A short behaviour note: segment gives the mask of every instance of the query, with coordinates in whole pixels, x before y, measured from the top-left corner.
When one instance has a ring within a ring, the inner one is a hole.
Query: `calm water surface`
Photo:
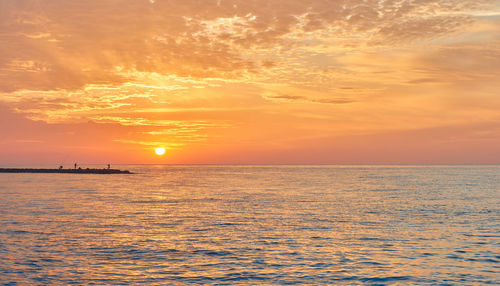
[[[15,285],[115,284],[122,285],[211,285],[288,285],[292,284],[337,285],[469,285],[500,284],[500,166],[408,167],[282,166],[119,166],[138,173],[133,175],[17,174],[0,174],[0,285]]]

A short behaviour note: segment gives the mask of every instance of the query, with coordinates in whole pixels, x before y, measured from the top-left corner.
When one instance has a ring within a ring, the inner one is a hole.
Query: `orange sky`
[[[359,164],[500,163],[500,1],[426,0],[371,1],[285,0],[196,0],[1,0],[0,5],[0,164],[138,163],[322,163]],[[155,156],[154,147],[166,147],[166,156]]]

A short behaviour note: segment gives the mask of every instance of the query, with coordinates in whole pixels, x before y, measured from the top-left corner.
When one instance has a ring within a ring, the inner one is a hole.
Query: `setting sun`
[[[165,148],[159,147],[155,149],[155,153],[159,156],[161,156],[165,154]]]

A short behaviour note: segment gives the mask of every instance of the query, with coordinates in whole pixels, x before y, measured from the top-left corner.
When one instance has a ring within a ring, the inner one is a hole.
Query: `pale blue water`
[[[17,174],[0,174],[0,285],[65,285],[69,284],[120,285],[339,285],[496,285],[500,283],[500,167],[494,166],[408,167],[278,166],[119,166],[139,173],[134,175]]]

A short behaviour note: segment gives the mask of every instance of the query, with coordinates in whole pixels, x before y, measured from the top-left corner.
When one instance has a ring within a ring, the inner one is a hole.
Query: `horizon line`
[[[89,165],[93,166],[98,165],[103,165],[107,166],[108,164],[112,165],[141,166],[500,166],[500,163],[159,163],[161,164],[153,163],[81,163],[75,162],[80,166]],[[13,166],[48,166],[52,165],[57,166],[72,165],[75,163],[60,164],[40,163],[18,164],[6,164],[0,163],[0,167]]]

